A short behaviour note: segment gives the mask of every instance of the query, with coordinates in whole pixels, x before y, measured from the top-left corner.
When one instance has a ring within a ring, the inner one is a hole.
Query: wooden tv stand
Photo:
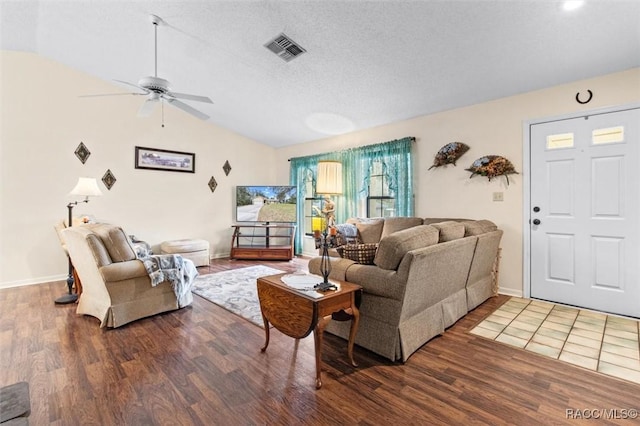
[[[294,255],[294,245],[295,225],[287,225],[255,224],[243,225],[237,224],[232,226],[234,230],[231,243],[230,259],[236,259],[259,260],[291,260]]]

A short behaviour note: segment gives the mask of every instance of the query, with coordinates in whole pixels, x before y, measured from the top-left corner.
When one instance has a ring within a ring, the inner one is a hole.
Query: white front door
[[[530,297],[640,318],[640,154],[640,108],[530,125],[531,188],[530,193]]]

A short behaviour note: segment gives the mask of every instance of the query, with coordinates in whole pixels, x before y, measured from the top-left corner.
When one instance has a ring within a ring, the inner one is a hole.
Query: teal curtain
[[[408,137],[398,140],[358,148],[358,155],[364,162],[364,169],[362,170],[363,182],[361,188],[364,197],[366,198],[370,171],[373,162],[380,161],[383,165],[383,171],[387,178],[389,185],[389,189],[396,199],[396,216],[414,216],[413,179],[412,148],[413,138]]]
[[[336,204],[336,223],[342,223],[349,217],[363,216],[366,210],[358,211],[365,207],[370,169],[373,162],[379,160],[384,164],[389,186],[396,199],[396,216],[414,216],[412,146],[414,137],[406,137],[402,139],[334,152],[302,157],[292,158],[290,162],[290,185],[296,186],[298,198],[297,212],[298,226],[295,239],[295,253],[301,255],[304,232],[304,198],[309,197],[315,197],[316,193],[308,193],[314,189],[318,160],[335,160],[342,162],[343,178],[343,194],[333,197]]]
[[[297,186],[297,224],[294,244],[295,250],[295,255],[302,254],[304,231],[304,212],[305,198],[310,197],[315,197],[316,195],[314,191],[317,173],[317,165],[318,161],[335,159],[329,154],[321,154],[317,155],[300,157],[290,159],[290,185]],[[338,196],[334,196],[337,206],[344,204],[338,200]],[[336,207],[336,221],[339,221],[339,209]]]

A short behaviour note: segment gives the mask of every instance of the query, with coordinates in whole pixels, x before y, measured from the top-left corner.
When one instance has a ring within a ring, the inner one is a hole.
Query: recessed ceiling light
[[[563,3],[563,9],[566,11],[570,11],[575,10],[583,6],[584,4],[584,0],[568,0]]]

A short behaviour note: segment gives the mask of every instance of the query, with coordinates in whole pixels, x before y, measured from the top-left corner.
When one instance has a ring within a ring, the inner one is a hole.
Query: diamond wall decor
[[[111,171],[108,169],[102,178],[102,181],[108,190],[110,190],[117,180]]]
[[[231,170],[231,167],[228,161],[229,160],[227,160],[224,165],[223,168],[224,172],[227,177]]]
[[[85,146],[83,142],[80,142],[80,143],[74,152],[78,159],[84,164],[87,160],[88,158],[91,154],[87,147]]]
[[[217,182],[213,176],[209,179],[208,185],[211,190],[211,192],[214,192],[217,186]]]

